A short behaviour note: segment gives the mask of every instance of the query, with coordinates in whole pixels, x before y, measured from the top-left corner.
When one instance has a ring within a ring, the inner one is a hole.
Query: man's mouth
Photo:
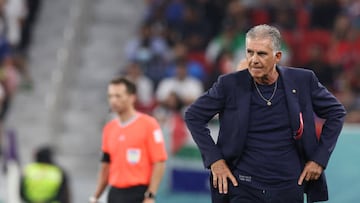
[[[261,70],[263,68],[261,67],[252,67],[252,69]]]

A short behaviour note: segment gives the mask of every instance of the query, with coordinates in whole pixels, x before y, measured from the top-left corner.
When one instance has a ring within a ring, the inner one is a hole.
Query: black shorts
[[[144,194],[146,191],[148,187],[149,186],[143,185],[139,185],[141,186],[137,186],[126,188],[121,188],[111,187],[109,192],[108,197],[107,203],[141,203],[144,199]]]

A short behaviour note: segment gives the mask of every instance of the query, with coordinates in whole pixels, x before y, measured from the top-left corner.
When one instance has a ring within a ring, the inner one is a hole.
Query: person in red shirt
[[[108,86],[108,99],[111,110],[116,114],[116,117],[107,123],[103,129],[102,144],[102,150],[103,154],[101,168],[99,174],[97,186],[94,196],[89,198],[91,203],[96,203],[108,184],[110,186],[107,203],[154,203],[157,190],[165,171],[165,162],[167,159],[167,154],[163,138],[162,132],[156,119],[146,114],[141,113],[136,110],[134,106],[136,98],[136,86],[128,80],[120,77],[112,80]]]

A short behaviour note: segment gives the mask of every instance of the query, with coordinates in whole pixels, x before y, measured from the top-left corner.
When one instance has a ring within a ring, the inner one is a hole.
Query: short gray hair
[[[263,38],[267,38],[271,39],[274,51],[281,51],[281,36],[280,31],[276,28],[272,26],[265,24],[261,24],[263,25],[258,25],[250,29],[246,34],[246,39],[253,39],[258,38],[262,39]]]

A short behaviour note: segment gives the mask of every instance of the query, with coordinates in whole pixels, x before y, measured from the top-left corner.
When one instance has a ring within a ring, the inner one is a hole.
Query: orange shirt
[[[167,155],[162,132],[156,120],[148,115],[140,113],[137,113],[136,117],[130,121],[124,124],[117,119],[113,119],[106,124],[103,130],[102,145],[102,150],[110,155],[110,160],[109,183],[112,186],[122,188],[139,185],[149,185],[152,172],[153,162],[164,161],[167,159]]]

